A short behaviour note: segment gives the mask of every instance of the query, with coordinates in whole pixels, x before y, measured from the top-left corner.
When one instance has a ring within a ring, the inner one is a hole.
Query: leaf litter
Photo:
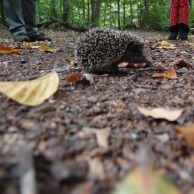
[[[75,73],[85,74],[79,66],[72,65],[68,59],[74,56],[74,41],[78,36],[76,32],[68,33],[49,30],[44,32],[54,40],[49,47],[54,48],[59,48],[61,52],[40,52],[40,43],[33,45],[18,45],[11,40],[6,30],[1,30],[1,40],[6,40],[6,46],[13,48],[21,48],[21,54],[1,54],[0,64],[0,73],[1,81],[5,82],[37,79],[50,72],[57,63],[57,69],[64,69],[58,72],[60,84],[52,99],[46,100],[36,107],[25,106],[8,99],[5,95],[0,95],[1,102],[0,123],[0,188],[2,194],[8,194],[12,193],[19,194],[23,187],[18,184],[21,180],[18,156],[21,146],[29,145],[34,165],[30,167],[36,174],[35,180],[37,187],[38,193],[61,193],[78,194],[87,193],[104,194],[116,192],[116,185],[129,176],[133,179],[137,174],[135,170],[138,158],[138,151],[142,149],[142,144],[149,148],[152,152],[153,157],[148,158],[152,162],[157,173],[153,181],[159,180],[161,176],[180,193],[192,194],[194,182],[193,178],[194,170],[194,162],[193,149],[188,142],[179,138],[175,129],[179,126],[186,126],[193,123],[193,104],[194,100],[193,93],[194,77],[187,65],[184,72],[179,73],[177,79],[164,79],[152,78],[153,73],[162,73],[171,68],[177,73],[177,68],[171,65],[174,61],[181,59],[193,67],[193,47],[192,38],[189,42],[172,41],[171,45],[161,46],[160,42],[166,40],[167,34],[147,32],[136,32],[146,38],[145,53],[152,62],[152,66],[149,70],[129,69],[122,65],[121,74],[115,75],[92,75],[92,78],[88,78],[92,84],[66,84],[67,77]],[[153,107],[168,108],[174,110],[184,110],[177,119],[170,121],[163,119],[156,119],[142,115],[137,109],[138,103],[145,107]],[[84,130],[85,127],[96,130],[90,134]],[[166,190],[170,191],[170,187],[164,186]],[[59,38],[64,41],[58,43]],[[103,132],[103,128],[109,130]]]

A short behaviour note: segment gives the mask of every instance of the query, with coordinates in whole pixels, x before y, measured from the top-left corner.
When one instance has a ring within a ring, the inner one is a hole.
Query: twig
[[[19,156],[20,170],[20,193],[23,194],[37,194],[36,187],[35,172],[34,168],[32,152],[28,147],[29,146],[23,145],[20,150]]]

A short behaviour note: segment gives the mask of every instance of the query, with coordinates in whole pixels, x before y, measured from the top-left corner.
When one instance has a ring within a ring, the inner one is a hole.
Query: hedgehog
[[[85,71],[91,73],[99,74],[104,73],[118,73],[119,71],[118,64],[122,62],[128,62],[129,64],[136,63],[144,63],[148,64],[149,62],[143,53],[143,49],[144,45],[142,40],[143,39],[130,32],[126,31],[117,30],[106,28],[97,27],[89,30],[81,35],[75,45],[75,59],[78,65],[82,66]]]

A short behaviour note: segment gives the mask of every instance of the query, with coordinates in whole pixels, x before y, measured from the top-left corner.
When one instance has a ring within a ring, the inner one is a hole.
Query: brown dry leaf
[[[165,193],[174,194],[180,194],[180,193],[177,188],[162,177],[157,173],[158,172],[152,171],[148,172],[143,169],[140,167],[136,167],[133,171],[128,174],[123,181],[119,184],[117,188],[113,193],[114,194],[167,194]]]
[[[172,65],[175,69],[179,69],[185,67],[190,70],[192,70],[193,69],[191,65],[183,60],[184,59],[179,59],[174,61],[171,63],[171,67]]]
[[[110,127],[106,127],[108,128],[98,129],[93,129],[94,134],[95,133],[97,140],[97,142],[100,147],[107,148],[109,147],[109,141],[108,141],[110,134],[111,130]]]
[[[178,119],[181,115],[183,113],[184,109],[175,109],[173,110],[161,108],[162,107],[157,108],[153,108],[151,109],[138,106],[137,107],[137,108],[139,111],[140,112],[145,116],[150,116],[156,119],[165,119],[169,121],[174,121]]]
[[[14,49],[10,47],[6,47],[6,46],[0,44],[0,53],[9,54],[21,54],[22,50],[20,49]]]
[[[32,43],[28,42],[23,42],[23,46],[27,49],[31,49],[32,47]]]
[[[34,46],[32,42],[23,42],[23,46],[27,49],[36,49],[40,47],[40,46],[35,45]]]
[[[13,100],[17,101],[18,103],[30,106],[36,106],[40,104],[51,96],[57,91],[59,83],[59,79],[58,75],[55,71],[46,75],[41,77],[41,78],[29,81],[8,82],[0,82],[0,92],[2,93]]]
[[[71,75],[67,77],[66,81],[68,82],[66,83],[74,83],[75,82],[82,77],[82,74],[78,72],[77,73],[71,74]]]
[[[181,127],[176,127],[175,129],[177,133],[177,134],[181,134],[186,140],[189,146],[192,146],[190,147],[194,148],[194,124],[193,124],[189,126],[183,126],[185,127],[179,126]]]
[[[174,49],[177,47],[175,45],[170,43],[171,42],[166,41],[162,41],[158,44],[160,44],[160,46],[156,48],[165,48]]]
[[[158,78],[173,79],[177,79],[177,75],[175,71],[173,69],[169,69],[163,73],[156,73],[151,76],[154,78]]]
[[[50,52],[54,53],[58,51],[59,51],[59,49],[48,47],[50,46],[40,45],[39,49],[41,50],[39,51],[46,52]]]
[[[95,134],[97,141],[97,142],[100,147],[107,148],[109,147],[109,140],[111,129],[110,127],[102,128],[103,129],[96,128],[84,127],[83,130],[85,133],[90,134]]]
[[[99,158],[95,157],[97,158],[90,159],[88,160],[89,168],[89,178],[93,180],[102,180],[100,181],[104,180],[105,177],[105,173],[104,168],[102,162]]]

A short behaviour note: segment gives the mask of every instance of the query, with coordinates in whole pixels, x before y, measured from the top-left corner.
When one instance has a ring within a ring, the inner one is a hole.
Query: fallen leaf
[[[94,159],[90,159],[88,160],[89,168],[89,178],[93,180],[102,180],[100,181],[104,180],[105,176],[105,173],[104,168],[102,162],[99,158],[92,158]]]
[[[175,45],[170,43],[171,42],[166,41],[163,41],[159,42],[160,46],[156,48],[165,48],[174,49],[177,47]]]
[[[172,194],[180,194],[180,193],[177,188],[166,180],[161,176],[154,171],[149,172],[147,173],[139,167],[137,167],[130,173],[126,176],[122,182],[121,182],[113,193],[114,194],[163,194],[167,193]]]
[[[67,77],[66,81],[68,82],[66,83],[74,83],[75,82],[82,77],[82,74],[80,73],[73,73],[75,74],[71,74],[71,75]]]
[[[150,116],[156,119],[165,119],[169,121],[174,121],[178,119],[182,113],[183,113],[184,109],[173,109],[175,110],[160,108],[162,107],[157,108],[153,108],[151,109],[138,106],[137,107],[137,108],[139,111],[140,112],[145,116]]]
[[[104,148],[108,148],[109,147],[109,143],[108,141],[110,134],[111,130],[110,127],[106,127],[108,128],[98,129],[94,129],[93,132],[95,133],[97,140],[99,146]]]
[[[107,148],[109,147],[109,138],[111,130],[111,128],[110,127],[102,128],[103,129],[95,128],[85,127],[84,126],[83,131],[85,131],[85,133],[92,134],[94,133],[96,137],[97,141],[97,142],[100,147]]]
[[[31,42],[25,42],[25,41],[22,43],[25,48],[28,49],[36,49],[41,47],[37,45],[33,45],[33,43]]]
[[[184,59],[177,59],[179,60],[175,60],[175,61],[171,63],[171,67],[172,65],[175,69],[179,69],[185,67],[190,70],[192,70],[193,69],[191,65],[183,60]]]
[[[164,41],[164,40],[160,42],[160,45],[163,46],[170,46],[172,44],[170,42],[166,41]]]
[[[58,39],[57,38],[56,43],[63,43],[65,41],[62,39]]]
[[[175,129],[177,133],[177,134],[181,134],[186,140],[189,146],[192,146],[190,147],[194,148],[194,124],[193,124],[189,126],[186,126],[182,127],[184,126],[176,127]]]
[[[23,46],[27,49],[31,49],[32,47],[32,43],[28,42],[23,42]]]
[[[14,49],[10,47],[6,47],[6,46],[0,44],[0,53],[9,54],[20,54],[22,50],[20,49]]]
[[[59,79],[58,74],[54,71],[38,79],[33,80],[29,81],[8,82],[0,82],[0,92],[19,103],[30,106],[36,106],[40,104],[51,96],[57,91],[59,83]]]
[[[41,50],[39,51],[46,52],[52,52],[53,53],[58,51],[60,50],[56,48],[52,48],[48,46],[42,45],[40,45],[39,49]]]
[[[151,76],[154,78],[158,78],[173,79],[177,79],[177,75],[175,71],[173,69],[169,69],[163,73],[156,73]]]

